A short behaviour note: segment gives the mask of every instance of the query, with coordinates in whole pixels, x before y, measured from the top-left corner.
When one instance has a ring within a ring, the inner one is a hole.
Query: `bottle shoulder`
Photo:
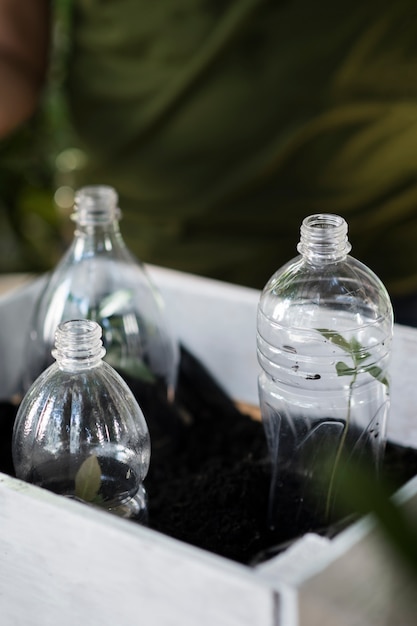
[[[300,255],[276,271],[262,290],[258,310],[269,319],[290,319],[296,309],[304,311],[305,321],[314,320],[320,309],[335,310],[351,316],[366,310],[369,317],[376,319],[383,317],[392,317],[392,308],[389,296],[382,282],[371,269],[354,257],[347,255],[344,259],[335,263],[312,264]]]
[[[284,297],[289,294],[314,292],[318,293],[327,292],[337,294],[341,292],[345,294],[346,290],[364,292],[370,290],[385,288],[381,281],[373,271],[363,263],[348,254],[343,260],[334,263],[312,264],[300,255],[277,270],[266,283],[261,295],[261,299],[270,296]]]

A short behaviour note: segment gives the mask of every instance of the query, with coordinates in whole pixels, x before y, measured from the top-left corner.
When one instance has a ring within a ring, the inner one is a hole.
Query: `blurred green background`
[[[67,27],[69,0],[59,0],[54,3],[53,48],[50,64],[48,82],[37,112],[31,120],[10,137],[0,142],[0,273],[15,272],[37,272],[47,270],[55,264],[68,244],[70,226],[68,218],[72,203],[71,173],[82,163],[83,154],[72,148],[72,134],[68,120],[63,95],[65,56],[68,50]]]

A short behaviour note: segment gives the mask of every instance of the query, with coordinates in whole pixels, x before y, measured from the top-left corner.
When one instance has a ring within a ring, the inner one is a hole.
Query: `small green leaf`
[[[324,337],[334,344],[340,347],[347,352],[349,353],[353,352],[350,343],[343,338],[340,334],[335,332],[328,329],[320,329],[320,328],[316,330],[321,333]]]
[[[383,372],[381,368],[377,366],[369,366],[365,368],[364,367],[364,371],[369,373],[370,374],[376,379],[382,383],[387,386],[389,386],[389,384],[387,378],[383,376]]]
[[[363,349],[363,347],[358,340],[354,337],[351,337],[353,338],[349,341],[350,351],[353,352],[361,352]]]
[[[91,455],[83,462],[77,472],[75,479],[75,496],[85,501],[90,502],[94,501],[100,488],[101,482],[101,468],[97,456]]]
[[[338,376],[352,376],[356,374],[356,368],[352,368],[345,363],[340,361],[338,362],[337,362],[335,367]]]
[[[372,355],[370,353],[365,351],[364,346],[361,345],[356,338],[352,338],[349,343],[350,343],[350,351],[356,363],[363,361]]]

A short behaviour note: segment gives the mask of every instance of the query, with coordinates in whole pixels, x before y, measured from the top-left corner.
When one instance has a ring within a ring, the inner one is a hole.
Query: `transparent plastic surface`
[[[103,328],[103,342],[106,349],[105,360],[121,374],[134,392],[147,418],[151,418],[156,399],[171,402],[174,397],[179,357],[178,345],[170,326],[161,296],[150,280],[143,264],[131,254],[125,245],[119,229],[120,212],[117,205],[117,194],[113,188],[104,186],[84,187],[77,192],[73,218],[76,224],[74,239],[69,249],[53,271],[36,305],[28,346],[27,369],[24,374],[23,391],[27,390],[36,377],[52,362],[51,353],[56,328],[63,321],[82,318],[96,321]]]
[[[143,481],[148,471],[150,459],[150,441],[147,425],[141,409],[128,386],[117,372],[101,359],[104,355],[100,325],[88,320],[75,320],[60,324],[56,333],[55,362],[36,379],[24,397],[18,411],[13,432],[13,459],[17,477],[59,494],[89,502],[126,517],[145,520],[147,507]]]
[[[301,254],[276,272],[267,283],[260,297],[257,321],[257,344],[258,360],[262,369],[259,378],[259,394],[261,410],[273,466],[269,519],[272,526],[277,526],[281,515],[293,515],[295,529],[299,523],[311,524],[325,525],[337,516],[337,472],[347,471],[350,463],[365,463],[376,473],[384,450],[389,405],[389,364],[393,325],[392,307],[386,289],[374,273],[362,263],[350,256],[346,222],[339,216],[321,214],[304,219],[299,247]]]

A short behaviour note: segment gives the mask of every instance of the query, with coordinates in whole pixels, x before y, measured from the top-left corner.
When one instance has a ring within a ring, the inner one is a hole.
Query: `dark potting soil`
[[[160,436],[160,429],[150,426],[152,445],[151,467],[145,483],[149,499],[149,526],[165,534],[206,550],[245,564],[255,563],[277,552],[277,546],[282,546],[309,530],[332,536],[341,527],[323,528],[312,518],[306,516],[295,530],[292,521],[282,518],[278,529],[272,530],[268,527],[267,516],[270,479],[270,465],[262,424],[239,411],[231,400],[189,351],[182,347],[177,399],[181,424],[180,434],[175,440]],[[393,488],[397,488],[417,473],[417,450],[388,443],[384,463],[384,473]],[[0,406],[0,471],[14,475],[11,448],[12,429],[17,407],[4,401]]]

